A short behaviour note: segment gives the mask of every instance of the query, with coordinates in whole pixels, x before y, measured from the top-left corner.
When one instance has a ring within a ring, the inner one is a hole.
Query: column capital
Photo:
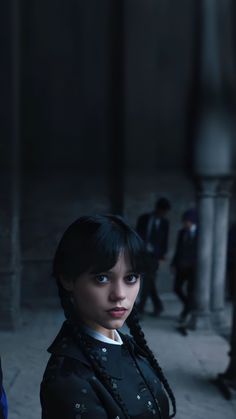
[[[218,183],[218,179],[217,177],[205,176],[203,177],[198,177],[196,181],[197,192],[197,196],[200,197],[210,197],[214,198],[216,196],[217,192]]]
[[[231,176],[227,177],[223,177],[219,179],[218,183],[217,194],[219,197],[223,197],[228,198],[231,196],[231,192],[234,181],[233,177],[229,177]]]

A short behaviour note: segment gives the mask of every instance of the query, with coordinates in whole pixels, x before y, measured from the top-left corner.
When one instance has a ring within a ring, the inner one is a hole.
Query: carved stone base
[[[211,320],[213,327],[217,329],[218,330],[224,330],[227,328],[228,324],[225,313],[224,309],[220,309],[222,310],[212,311],[211,316]]]
[[[212,331],[212,326],[210,318],[210,314],[206,313],[193,312],[188,324],[187,328],[194,331],[200,331],[208,333]]]

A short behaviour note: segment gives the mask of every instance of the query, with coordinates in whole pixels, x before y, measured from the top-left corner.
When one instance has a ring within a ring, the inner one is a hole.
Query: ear
[[[73,291],[74,287],[74,281],[71,279],[66,278],[62,275],[59,276],[59,277],[61,284],[66,291],[71,292]]]

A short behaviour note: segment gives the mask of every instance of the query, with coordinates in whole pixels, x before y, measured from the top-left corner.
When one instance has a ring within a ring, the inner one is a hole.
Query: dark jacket
[[[42,419],[74,419],[78,418],[85,419],[107,419],[124,418],[123,412],[104,385],[95,375],[90,362],[82,352],[74,340],[66,321],[59,334],[49,349],[51,354],[41,385],[41,391]],[[141,349],[129,338],[129,344],[134,355],[135,363],[124,345],[112,345],[89,338],[94,346],[93,355],[99,358],[105,369],[112,379],[113,386],[118,389],[119,394],[130,412],[130,417],[135,419],[158,418],[165,419],[169,418],[169,412],[168,400],[160,382],[151,368]],[[143,380],[143,374],[151,385],[158,401],[157,405]],[[158,406],[162,413],[161,417],[158,412]]]
[[[169,223],[168,219],[164,218],[160,218],[160,222],[158,227],[157,229],[155,243],[153,243],[154,247],[154,253],[155,257],[159,260],[165,257],[166,254],[168,249],[169,224]],[[150,220],[154,217],[154,213],[152,212],[150,213],[144,214],[139,217],[137,223],[136,230],[140,236],[146,244],[149,240],[148,236],[150,232],[149,229],[149,224]]]
[[[178,233],[176,247],[174,257],[173,257],[171,265],[176,268],[179,269],[194,268],[196,264],[197,248],[197,232],[195,232],[195,234],[191,236],[186,230],[187,229],[181,228]]]

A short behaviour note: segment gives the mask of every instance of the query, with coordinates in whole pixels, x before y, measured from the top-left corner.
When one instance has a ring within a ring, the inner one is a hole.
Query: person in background
[[[197,216],[195,208],[189,209],[182,214],[182,227],[178,233],[176,246],[174,256],[171,265],[171,270],[175,273],[174,287],[174,291],[182,303],[183,305],[179,320],[181,321],[185,321],[188,315],[193,310],[193,295],[194,281],[196,269],[197,240]]]
[[[160,262],[165,260],[166,255],[168,248],[169,226],[169,222],[167,215],[171,209],[171,205],[168,199],[163,197],[158,199],[152,212],[141,215],[138,219],[136,227],[136,230],[145,243],[146,255],[145,257],[146,261],[146,274],[141,288],[139,306],[138,304],[139,313],[143,313],[148,296],[151,298],[153,305],[153,315],[159,316],[164,308],[156,286],[156,276]]]
[[[235,399],[236,393],[236,292],[233,297],[234,301],[233,302],[233,313],[232,324],[230,344],[229,358],[229,362],[225,372],[219,373],[215,381],[221,391],[227,400]]]
[[[227,260],[229,281],[228,292],[230,300],[233,305],[231,333],[230,344],[229,358],[229,362],[225,372],[219,373],[215,381],[219,388],[222,392],[226,399],[231,399],[235,398],[236,394],[236,222],[234,221],[229,230],[228,241],[228,249]]]
[[[236,294],[236,282],[235,277],[236,279],[236,222],[233,222],[230,227],[228,234],[227,255],[227,295],[229,299],[229,300],[234,301],[234,298]]]
[[[3,377],[1,365],[1,357],[0,360],[0,419],[7,419],[7,401],[5,392],[3,386]]]

